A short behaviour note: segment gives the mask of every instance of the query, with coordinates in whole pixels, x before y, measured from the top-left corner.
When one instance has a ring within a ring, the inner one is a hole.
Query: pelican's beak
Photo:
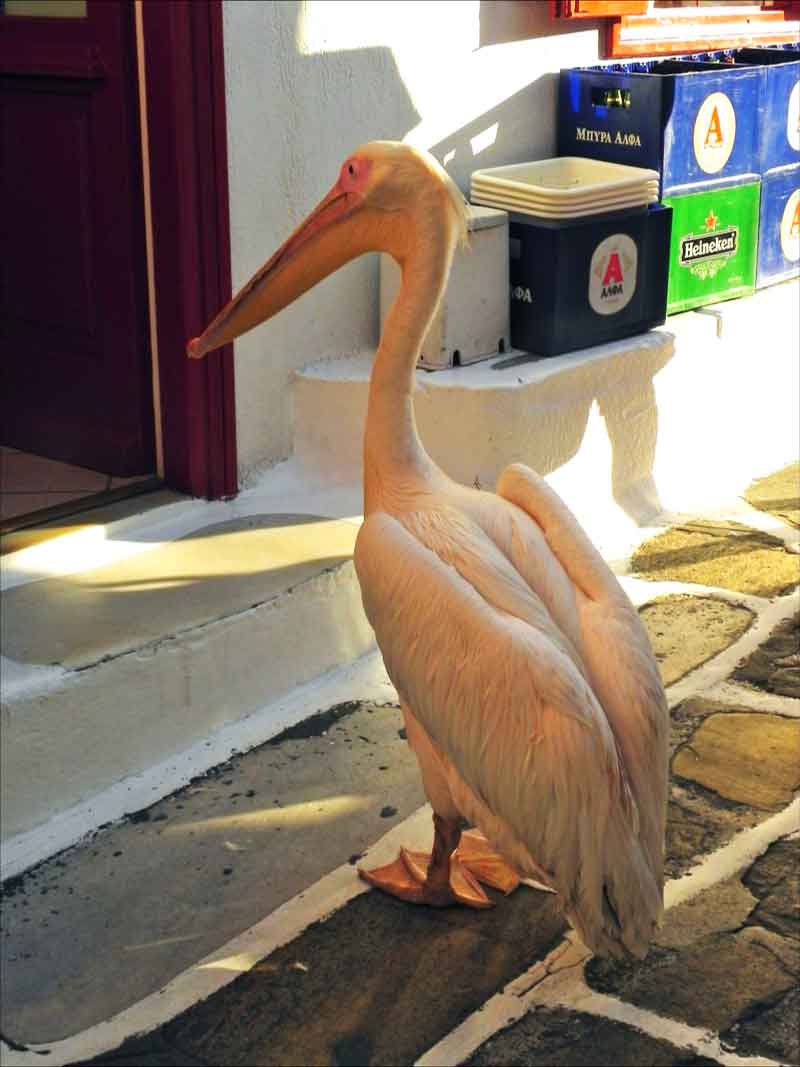
[[[338,182],[306,219],[199,336],[188,343],[187,352],[190,358],[199,359],[275,315],[328,275],[350,260],[374,247],[364,216],[370,213],[364,209],[362,197],[356,193],[342,190]]]

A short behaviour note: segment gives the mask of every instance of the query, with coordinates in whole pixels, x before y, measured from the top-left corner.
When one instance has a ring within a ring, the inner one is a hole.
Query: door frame
[[[231,271],[222,0],[147,0],[141,6],[147,117],[147,130],[155,303],[154,313],[165,482],[171,487],[198,497],[215,498],[233,496],[238,490],[236,440],[233,344],[229,344],[201,361],[188,360],[185,349],[187,340],[199,334],[231,296]]]
[[[163,478],[169,487],[203,498],[232,497],[238,490],[233,350],[231,344],[199,361],[190,361],[185,355],[186,340],[199,334],[231,296],[231,278],[222,0],[146,0],[140,6],[143,55],[134,61],[132,76],[144,68],[147,146],[149,154],[150,224],[153,254],[151,336],[156,343],[154,407],[163,449]],[[54,64],[59,76],[89,77],[102,71],[100,56],[81,44],[79,20],[40,17],[37,24],[56,24],[60,42],[20,58],[15,49],[15,30],[9,24],[0,35],[0,66],[12,72],[25,72],[31,64],[45,72]],[[134,0],[116,0],[133,9]]]

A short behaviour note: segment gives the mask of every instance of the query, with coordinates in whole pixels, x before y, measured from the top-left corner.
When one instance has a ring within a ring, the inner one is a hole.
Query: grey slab
[[[4,1033],[20,1043],[37,1043],[72,1035],[141,999],[358,853],[425,802],[415,760],[400,732],[403,723],[397,708],[355,704],[301,723],[285,738],[238,757],[128,821],[102,830],[91,840],[44,863],[27,874],[4,885],[0,966],[2,970]]]

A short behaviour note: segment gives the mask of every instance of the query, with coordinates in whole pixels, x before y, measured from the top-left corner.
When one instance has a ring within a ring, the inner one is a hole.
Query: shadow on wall
[[[555,114],[558,74],[546,73],[535,79],[515,94],[430,147],[429,151],[439,160],[467,197],[473,170],[551,157],[556,154],[555,125],[550,121],[542,121],[536,117]]]
[[[556,112],[558,74],[553,72],[539,74],[531,68],[531,81],[519,91],[429,148],[464,192],[468,193],[472,170],[551,157],[556,154],[556,130],[552,117]],[[527,40],[563,38],[576,33],[597,33],[601,26],[599,20],[557,21],[551,17],[549,2],[522,3],[517,0],[480,0],[479,48]],[[568,54],[563,61],[565,66],[571,65]]]

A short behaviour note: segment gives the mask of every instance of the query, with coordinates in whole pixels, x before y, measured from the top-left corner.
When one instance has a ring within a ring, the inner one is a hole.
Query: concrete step
[[[185,501],[110,523],[92,524],[86,515],[77,531],[3,557],[3,659],[2,836],[6,846],[123,782],[127,782],[213,736],[214,732],[272,704],[321,674],[352,662],[373,647],[373,635],[364,616],[351,557],[361,510],[353,498],[339,493],[331,515],[316,509],[332,505],[332,494],[302,494],[302,480],[283,471],[231,502]],[[269,736],[269,721],[262,724],[263,736]],[[287,494],[285,478],[295,487]]]

